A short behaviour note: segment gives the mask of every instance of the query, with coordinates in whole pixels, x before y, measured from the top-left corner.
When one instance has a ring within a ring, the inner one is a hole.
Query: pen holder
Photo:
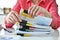
[[[3,11],[4,9],[4,14],[8,14],[11,10],[11,8],[4,8]]]

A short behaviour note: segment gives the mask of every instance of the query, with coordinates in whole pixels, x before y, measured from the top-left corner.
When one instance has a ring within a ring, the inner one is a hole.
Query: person
[[[4,21],[5,21],[5,24],[7,28],[11,28],[16,22],[22,22],[22,21],[19,14],[20,14],[20,11],[21,9],[28,10],[28,12],[34,19],[35,15],[37,15],[44,16],[49,18],[53,18],[52,19],[50,26],[54,29],[57,29],[60,25],[60,18],[58,14],[58,7],[56,3],[56,0],[17,0],[17,3],[16,4],[11,11],[7,16]]]

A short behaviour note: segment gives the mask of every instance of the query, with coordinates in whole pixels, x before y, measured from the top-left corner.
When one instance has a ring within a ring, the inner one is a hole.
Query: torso
[[[41,1],[39,0],[32,0],[33,4],[38,5],[38,3]]]
[[[44,8],[48,11],[50,6],[51,0],[46,0],[46,2],[40,2],[40,0],[39,1],[38,3],[38,1],[35,3],[33,2],[35,1],[29,2],[26,1],[28,0],[22,0],[20,1],[21,7],[22,8],[26,10],[28,10],[30,6],[31,8],[32,5],[37,4],[39,6],[43,7]],[[41,15],[43,15],[42,13]]]

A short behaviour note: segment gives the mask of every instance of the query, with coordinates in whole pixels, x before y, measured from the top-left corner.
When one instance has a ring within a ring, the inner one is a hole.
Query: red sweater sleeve
[[[21,8],[20,3],[19,1],[21,0],[17,0],[17,2],[13,8],[12,10],[15,11],[19,13]]]
[[[53,29],[57,29],[60,25],[60,16],[58,14],[58,7],[56,3],[56,0],[54,0],[51,4],[49,10],[50,14],[51,12],[52,18],[53,19],[51,25]]]
[[[20,7],[21,9],[19,2],[19,0],[17,0],[17,2],[11,11],[15,11],[19,13],[20,11]],[[12,28],[13,24],[9,23],[7,23],[6,18],[6,16],[4,21],[6,28]]]

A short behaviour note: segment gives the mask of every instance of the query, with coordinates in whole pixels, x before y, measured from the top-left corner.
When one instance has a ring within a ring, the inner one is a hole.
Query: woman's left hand
[[[37,15],[38,15],[39,11],[40,12],[39,8],[40,10],[40,7],[36,5],[31,6],[28,10],[28,13],[33,17]]]
[[[39,14],[40,14],[41,11],[45,16],[46,17],[52,18],[51,17],[51,16],[49,12],[45,9],[43,7],[36,5],[31,6],[28,10],[28,13],[33,17]]]

